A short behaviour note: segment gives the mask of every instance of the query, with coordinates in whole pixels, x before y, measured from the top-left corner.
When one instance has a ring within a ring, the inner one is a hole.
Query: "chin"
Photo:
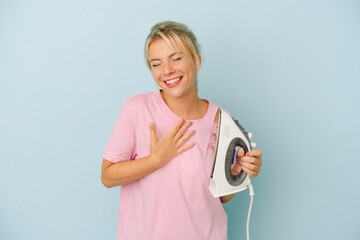
[[[183,89],[165,89],[165,91],[163,87],[162,89],[165,95],[169,97],[176,98],[183,96],[184,94],[182,90]]]
[[[182,83],[181,83],[177,86],[173,88],[169,88],[168,86],[160,85],[160,87],[163,91],[164,93],[167,97],[176,98],[182,97],[186,95],[191,93],[194,90],[197,94],[197,91],[196,84],[193,84],[193,86],[189,86],[183,83],[185,83],[186,82]],[[192,89],[193,88],[195,89]]]

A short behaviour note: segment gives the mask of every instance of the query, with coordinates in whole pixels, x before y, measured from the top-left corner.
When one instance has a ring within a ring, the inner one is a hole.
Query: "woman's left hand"
[[[232,169],[232,174],[237,175],[240,171],[241,169],[247,173],[250,177],[254,177],[258,175],[261,169],[262,162],[261,158],[262,154],[261,150],[258,149],[252,150],[246,153],[246,155],[244,154],[244,150],[241,148],[237,153],[236,161],[235,165]]]

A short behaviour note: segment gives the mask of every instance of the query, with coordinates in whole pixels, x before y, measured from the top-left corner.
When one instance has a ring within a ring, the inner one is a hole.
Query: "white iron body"
[[[250,142],[252,135],[251,133],[247,133],[237,121],[230,115],[223,110],[219,108],[219,124],[217,138],[216,149],[213,166],[209,188],[214,197],[219,197],[230,194],[245,190],[250,182],[250,178],[243,170],[237,175],[231,175],[231,166],[234,156],[234,149],[238,146],[244,149],[245,154],[257,145]]]

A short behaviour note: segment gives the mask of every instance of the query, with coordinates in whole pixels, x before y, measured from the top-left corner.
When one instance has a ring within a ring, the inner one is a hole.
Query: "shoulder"
[[[219,109],[219,106],[212,102],[208,101],[209,107],[209,108],[214,109]]]
[[[135,115],[139,116],[142,115],[147,112],[153,112],[157,107],[156,96],[156,92],[150,92],[146,93],[143,93],[134,95],[130,97],[125,100],[124,101],[122,105],[122,111],[127,113],[130,115]]]
[[[204,99],[209,103],[209,107],[218,113],[220,110],[223,111],[232,116],[232,114],[226,109],[220,106],[219,106],[213,102],[208,101],[210,100]]]
[[[210,109],[218,109],[219,108],[217,104],[211,101],[210,99],[206,98],[201,98],[203,101],[208,103]]]
[[[154,93],[152,92],[148,92],[150,93],[143,93],[134,95],[124,100],[123,104],[123,108],[138,108],[147,104],[148,104],[153,97]]]
[[[142,93],[134,95],[128,98],[123,102],[126,104],[135,104],[142,103],[147,101],[152,97],[153,93],[154,92],[151,92],[147,93]]]

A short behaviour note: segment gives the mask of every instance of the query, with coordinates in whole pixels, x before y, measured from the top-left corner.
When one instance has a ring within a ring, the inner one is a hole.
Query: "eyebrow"
[[[179,54],[183,54],[183,52],[175,52],[171,54],[168,58],[171,58],[175,55]],[[159,59],[154,58],[156,59],[152,59],[148,62],[157,61],[162,61]]]

